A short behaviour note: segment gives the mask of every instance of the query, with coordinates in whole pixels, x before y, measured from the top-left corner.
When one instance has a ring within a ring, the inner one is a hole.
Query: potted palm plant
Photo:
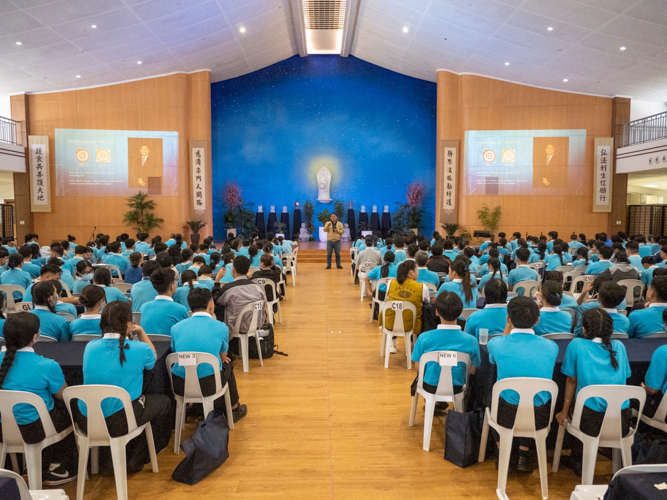
[[[128,226],[135,227],[139,232],[149,233],[153,229],[162,227],[160,225],[164,220],[155,216],[153,212],[156,207],[155,201],[149,200],[147,194],[140,191],[135,195],[126,198],[130,211],[126,212],[123,217],[123,222]]]
[[[327,237],[326,233],[323,227],[330,219],[331,215],[328,209],[323,210],[325,211],[320,212],[317,216],[318,221],[322,223],[322,227],[319,228],[319,241],[326,241]]]
[[[484,229],[490,233],[493,241],[495,234],[499,227],[500,222],[502,215],[502,210],[500,206],[496,206],[492,211],[487,204],[483,204],[482,208],[477,211],[478,218]]]
[[[201,236],[198,232],[207,224],[200,220],[192,220],[186,222],[191,232],[190,237],[192,245],[193,244],[199,245]]]
[[[456,223],[444,223],[446,224],[441,224],[442,230],[443,228],[446,233],[448,238],[454,238],[455,234],[458,230],[463,230],[463,228],[460,224]]]

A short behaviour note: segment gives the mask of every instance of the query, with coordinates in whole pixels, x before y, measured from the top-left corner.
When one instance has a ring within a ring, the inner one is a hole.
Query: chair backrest
[[[89,334],[79,334],[77,335],[73,335],[71,340],[75,342],[86,342],[94,340],[101,339],[103,335]]]
[[[170,335],[160,334],[147,334],[147,337],[152,341],[150,342],[162,341],[166,341],[171,342],[172,338]]]
[[[261,326],[259,312],[263,310],[266,303],[264,300],[260,300],[248,304],[242,309],[237,317],[234,325],[228,325],[230,330],[230,338],[239,335],[240,331],[240,327],[244,317],[246,314],[251,313],[252,315],[249,328],[247,333],[255,333]]]
[[[565,265],[561,266],[557,266],[555,269],[555,271],[561,272],[565,274],[566,273],[572,272],[576,269],[569,265]],[[580,274],[583,273],[583,270],[582,270]]]
[[[432,283],[424,283],[424,284],[430,292],[437,292],[438,288],[437,286],[436,286]]]
[[[37,412],[42,422],[44,430],[45,436],[49,437],[57,434],[51,418],[44,402],[38,395],[24,391],[4,390],[0,390],[0,419],[2,420],[3,442],[11,446],[23,446],[24,442],[14,416],[13,409],[16,405],[25,404],[32,406]]]
[[[667,464],[643,464],[641,465],[634,465],[622,468],[613,475],[612,482],[618,475],[634,474],[657,473],[663,473],[667,472]]]
[[[413,333],[415,324],[416,324],[417,314],[415,305],[409,302],[403,301],[390,301],[392,300],[383,302],[380,312],[383,320],[383,329],[385,333]],[[406,311],[412,311],[413,325],[412,330],[408,331],[405,330],[405,323],[403,313]],[[386,327],[387,322],[386,311],[394,311],[394,321],[392,330],[388,330]]]
[[[382,278],[378,279],[375,283],[375,288],[373,292],[373,297],[374,295],[375,300],[379,301],[380,299],[379,300],[380,285],[382,284],[386,285],[386,286],[388,290],[389,283],[393,278],[388,277],[386,278]]]
[[[667,415],[667,396],[663,395],[663,397],[652,419],[664,424]]]
[[[517,392],[520,398],[514,425],[514,430],[521,432],[528,432],[536,430],[534,410],[534,399],[535,395],[541,392],[549,392],[551,395],[551,411],[549,422],[553,420],[554,407],[558,393],[558,385],[552,380],[540,378],[524,377],[502,379],[496,382],[493,387],[492,396],[492,410],[491,408],[492,419],[497,422],[498,402],[501,393],[506,390],[511,390]]]
[[[570,292],[575,293],[579,293],[578,291],[578,287],[581,282],[582,288],[583,289],[584,284],[587,280],[588,275],[578,275],[573,278],[570,287]]]
[[[632,306],[636,300],[640,300],[643,296],[646,286],[641,280],[629,279],[617,281],[617,284],[626,288],[626,295],[625,299],[628,306]],[[635,293],[635,289],[639,289],[639,293]]]
[[[576,247],[571,247],[568,249],[568,253],[572,256],[576,256],[577,254],[578,248]]]
[[[372,262],[365,262],[359,265],[359,272],[367,273],[375,267],[376,267],[376,264]]]
[[[6,478],[13,479],[17,486],[19,492],[20,500],[31,500],[43,497],[33,497],[30,493],[24,479],[18,474],[12,471],[0,468],[0,478]]]
[[[60,283],[62,287],[63,292],[65,292],[66,297],[70,297],[72,296],[72,292],[70,290],[68,286],[64,281],[60,280]]]
[[[576,313],[573,309],[569,308],[561,308],[561,311],[565,311],[569,313],[572,317],[572,319],[573,325],[576,318]]]
[[[610,338],[613,339],[625,339],[629,338],[629,334],[625,333],[615,332],[613,332]]]
[[[296,263],[296,256],[293,252],[289,254],[283,254],[283,257],[284,263],[286,267],[285,271],[290,271],[295,267]]]
[[[542,335],[543,338],[545,338],[553,340],[561,340],[574,339],[575,337],[572,333],[564,332],[559,332],[557,333],[550,333]]]
[[[172,353],[167,356],[166,360],[167,370],[171,374],[173,364],[178,364],[185,369],[184,398],[201,398],[202,394],[197,371],[198,366],[205,364],[211,365],[213,369],[215,381],[215,394],[219,393],[222,389],[220,373],[220,362],[215,356],[209,353],[193,352],[182,352],[178,353]],[[171,376],[170,377],[173,393],[173,380]],[[180,357],[183,364],[178,363]]]
[[[419,370],[417,387],[423,389],[423,380],[425,368],[428,362],[432,362],[439,363],[441,353],[452,361],[455,354],[456,356],[456,364],[463,362],[466,370],[464,387],[467,386],[469,378],[471,365],[471,360],[469,354],[456,351],[431,351],[421,355],[419,362]],[[437,385],[436,396],[451,396],[453,401],[454,392],[453,389],[452,365],[440,366],[440,377]]]
[[[639,401],[639,414],[641,415],[646,397],[646,393],[643,387],[620,385],[591,385],[580,390],[577,396],[572,419],[572,426],[577,429],[580,429],[581,417],[585,402],[590,398],[597,398],[605,400],[607,404],[604,420],[599,434],[600,440],[607,441],[619,441],[623,438],[622,429],[621,406],[628,400],[635,399]],[[636,423],[629,435],[633,435],[636,429]]]
[[[125,294],[126,293],[131,290],[132,286],[132,284],[126,283],[117,282],[110,285],[115,288],[116,288]]]
[[[250,267],[248,272],[248,276],[251,276],[256,272],[260,271],[260,268],[258,267],[253,267],[255,266],[251,267]]]
[[[468,319],[471,314],[477,311],[477,309],[475,308],[464,308],[461,313],[460,317],[467,319]]]
[[[532,298],[539,289],[539,285],[538,281],[530,280],[525,281],[521,281],[517,283],[513,286],[513,290],[519,295],[527,296]],[[520,288],[523,292],[519,292]]]
[[[275,302],[279,300],[276,287],[276,283],[272,279],[266,278],[253,278],[251,281],[259,285],[263,292],[267,303],[271,302],[271,303]],[[272,290],[272,294],[273,300],[268,302],[268,296],[266,292],[267,287]]]
[[[537,271],[544,268],[546,266],[545,265],[544,261],[537,261],[533,263],[530,263],[527,265]]]
[[[134,323],[139,326],[141,325],[141,313],[139,312],[134,312],[132,313],[133,321]]]
[[[350,248],[350,253],[351,257],[353,260],[355,259],[357,254],[358,254],[358,247],[354,247],[354,246]]]
[[[118,400],[122,403],[127,422],[128,433],[133,432],[137,427],[135,415],[133,410],[132,403],[129,393],[124,389],[120,387],[111,385],[81,385],[67,387],[62,394],[67,407],[71,411],[72,401],[77,399],[85,403],[87,412],[87,434],[82,432],[75,421],[74,430],[77,435],[82,436],[87,436],[91,441],[104,442],[108,442],[110,438],[101,406],[103,401],[109,398],[113,398]]]
[[[5,299],[7,303],[7,308],[8,312],[13,312],[19,308],[16,307],[16,303],[13,296],[13,292],[19,292],[23,297],[25,294],[25,290],[23,287],[16,285],[0,285],[0,293],[3,293],[5,295]]]
[[[57,312],[57,314],[65,318],[70,323],[76,319],[76,317],[69,313],[60,311],[62,312]]]
[[[643,336],[642,338],[667,338],[667,333],[663,331],[664,332],[658,332]]]

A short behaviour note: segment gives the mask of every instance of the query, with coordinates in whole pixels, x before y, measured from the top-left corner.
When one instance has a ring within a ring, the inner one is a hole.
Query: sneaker
[[[326,268],[327,270],[332,268],[330,267],[332,266],[327,266]]]
[[[42,482],[46,486],[56,486],[77,480],[77,473],[71,474],[62,464],[56,463],[52,463],[49,467],[48,471],[44,472]]]
[[[240,420],[247,415],[247,406],[244,404],[240,404],[238,407],[232,410],[233,419],[234,423],[236,423]]]
[[[520,451],[516,467],[516,469],[518,472],[530,474],[534,471],[534,465],[532,461],[532,454],[528,451]]]
[[[337,269],[343,269],[343,266],[337,266]]]
[[[392,354],[397,353],[397,344],[395,339],[393,339],[390,347],[389,352]]]

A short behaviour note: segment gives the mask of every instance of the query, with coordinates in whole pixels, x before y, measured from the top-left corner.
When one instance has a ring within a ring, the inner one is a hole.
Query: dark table
[[[55,360],[62,368],[68,386],[83,385],[83,355],[87,342],[39,342],[33,346],[36,353],[44,357]],[[153,343],[157,353],[157,360],[154,369],[144,372],[144,389],[147,394],[165,394],[174,400],[165,359],[171,352],[171,342],[158,341]],[[168,445],[173,430],[174,418],[168,418],[152,424],[155,444],[157,453]],[[172,414],[175,410],[175,401],[172,405]]]
[[[642,500],[663,500],[667,499],[667,490],[659,490],[655,486],[667,482],[667,473],[663,472],[645,472],[643,473],[621,474],[614,479],[610,484],[605,498],[609,498],[609,500],[621,500],[625,499]]]

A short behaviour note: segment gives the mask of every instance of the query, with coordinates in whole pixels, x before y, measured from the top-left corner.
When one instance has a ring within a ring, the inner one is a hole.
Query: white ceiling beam
[[[347,57],[350,55],[352,49],[357,23],[360,4],[360,0],[347,0],[343,33],[343,37],[341,49],[341,57]]]
[[[293,30],[294,32],[295,50],[299,55],[300,57],[304,57],[308,56],[305,32],[305,25],[303,9],[303,4],[301,0],[289,0],[289,5]]]

